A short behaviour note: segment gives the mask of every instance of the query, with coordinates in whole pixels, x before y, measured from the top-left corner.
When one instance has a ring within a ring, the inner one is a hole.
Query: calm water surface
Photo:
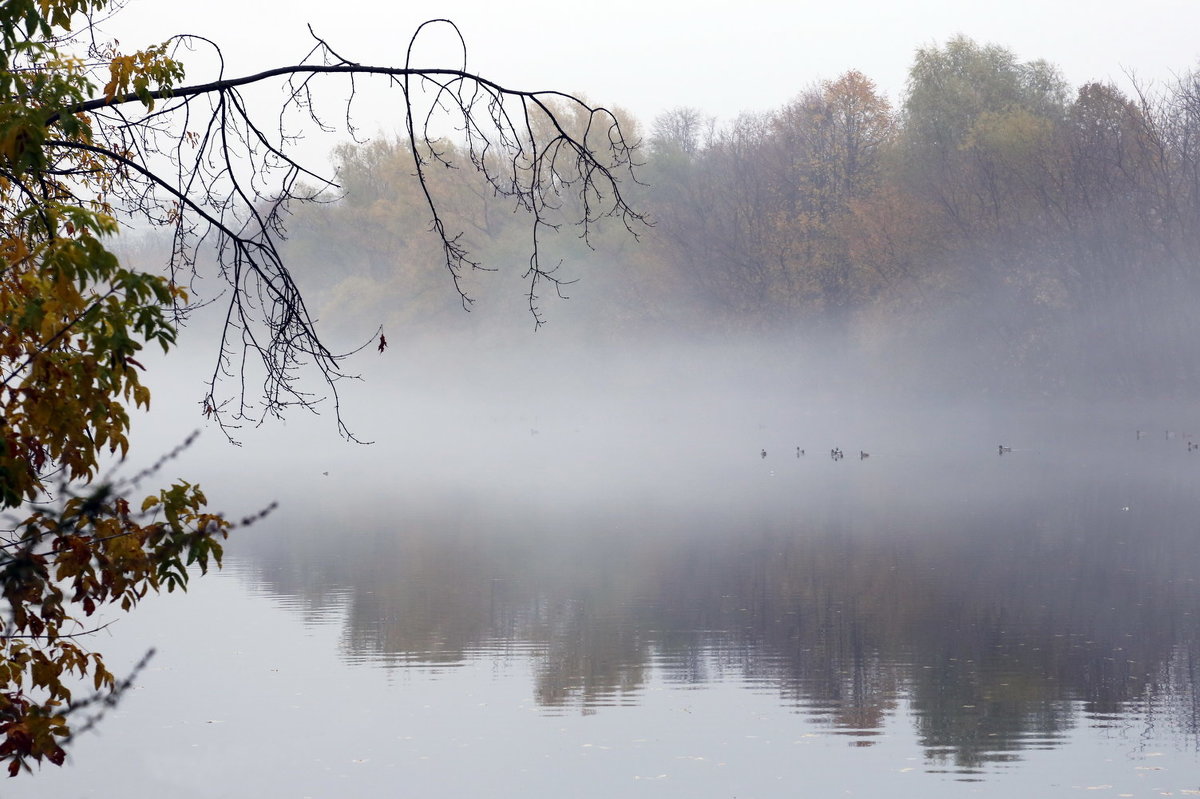
[[[796,442],[766,425],[717,441],[576,434],[515,424],[501,443],[513,459],[455,456],[464,465],[457,476],[374,454],[327,468],[302,456],[278,471],[284,509],[231,544],[226,571],[195,582],[192,593],[149,601],[97,646],[126,668],[151,645],[159,651],[125,702],[95,732],[78,741],[69,767],[9,783],[7,796],[260,797],[616,796],[747,797],[858,795],[1200,796],[1200,452],[1189,452],[1183,431],[1136,435],[1135,423],[996,423],[971,436],[949,435],[928,419],[887,436],[861,426],[874,451],[862,460],[857,440]],[[847,451],[844,461],[828,457],[833,444]],[[1003,434],[1015,451],[998,455]]]

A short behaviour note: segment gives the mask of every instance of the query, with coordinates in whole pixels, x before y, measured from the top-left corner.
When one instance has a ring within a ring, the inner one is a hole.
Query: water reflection
[[[1164,731],[1194,750],[1200,725],[1196,686],[1200,647],[1195,471],[1200,460],[1169,464],[1090,452],[1083,458],[982,459],[921,469],[877,455],[864,462],[747,463],[720,488],[726,503],[625,502],[620,496],[600,496],[588,507],[498,501],[423,489],[389,499],[386,511],[373,508],[333,536],[320,524],[260,540],[249,554],[260,585],[316,613],[333,601],[346,606],[345,659],[385,668],[449,669],[468,662],[525,659],[534,664],[536,701],[548,713],[594,713],[607,706],[636,703],[654,674],[675,685],[742,684],[748,691],[769,692],[797,713],[865,748],[896,718],[910,719],[930,770],[949,769],[966,780],[1019,758],[1023,750],[1055,748],[1077,727]]]

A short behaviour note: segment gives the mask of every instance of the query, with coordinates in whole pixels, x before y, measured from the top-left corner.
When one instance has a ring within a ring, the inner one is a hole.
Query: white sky
[[[687,104],[726,120],[743,110],[762,111],[779,106],[815,80],[834,78],[852,67],[866,73],[894,102],[900,97],[914,50],[960,34],[1011,48],[1022,60],[1044,58],[1060,66],[1072,85],[1095,79],[1124,82],[1123,69],[1134,69],[1141,79],[1161,80],[1200,63],[1200,3],[1196,0],[1146,0],[1121,4],[1091,0],[918,0],[837,0],[828,4],[750,0],[733,3],[614,0],[568,3],[533,0],[443,0],[424,4],[374,0],[207,0],[200,4],[134,0],[108,25],[127,50],[182,32],[203,34],[223,45],[231,74],[243,73],[296,60],[309,48],[306,22],[348,58],[362,62],[400,64],[415,25],[436,15],[457,21],[470,47],[468,68],[516,88],[551,88],[583,93],[597,103],[625,107],[646,125],[665,109]],[[428,37],[421,66],[458,66],[445,33]],[[398,129],[399,119],[387,107],[358,109],[366,131]],[[189,74],[189,83],[208,77],[196,65]]]

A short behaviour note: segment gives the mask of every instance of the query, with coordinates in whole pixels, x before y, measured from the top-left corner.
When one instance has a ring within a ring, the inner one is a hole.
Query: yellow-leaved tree
[[[93,36],[92,16],[105,9],[108,0],[5,0],[0,5],[0,443],[0,589],[6,606],[0,620],[0,756],[13,776],[42,760],[62,765],[72,727],[89,726],[125,685],[86,644],[90,616],[107,603],[127,610],[153,591],[186,587],[189,567],[219,564],[230,521],[207,510],[201,489],[184,481],[143,497],[139,489],[155,469],[115,483],[98,479],[100,458],[126,455],[131,408],[150,406],[137,354],[146,345],[170,350],[189,300],[183,285],[204,258],[228,282],[226,320],[202,412],[224,428],[315,401],[294,383],[304,366],[322,376],[335,397],[344,357],[325,348],[277,249],[288,207],[334,187],[296,163],[286,150],[296,120],[318,125],[310,96],[318,77],[341,78],[352,101],[355,79],[371,77],[388,82],[400,93],[414,169],[425,188],[427,170],[453,152],[499,194],[530,214],[530,293],[549,276],[540,266],[538,236],[544,210],[564,191],[586,201],[585,226],[608,214],[629,225],[640,220],[621,195],[619,172],[629,168],[632,152],[613,114],[565,95],[552,95],[605,134],[601,151],[560,123],[550,96],[505,88],[464,70],[368,66],[344,59],[318,38],[305,60],[253,75],[188,84],[175,52],[186,36],[127,54]],[[140,220],[170,232],[171,259],[159,273],[133,268],[114,255],[112,241],[120,220]],[[479,267],[426,188],[430,224],[455,288],[464,271]],[[262,113],[272,124],[260,124],[239,90],[273,81],[280,83],[280,105]],[[463,135],[452,149],[431,136],[430,113],[449,109]],[[220,397],[220,377],[233,373],[233,395]],[[262,387],[246,394],[248,367]],[[72,695],[81,683],[92,689],[86,698]],[[528,119],[550,117],[535,130]]]

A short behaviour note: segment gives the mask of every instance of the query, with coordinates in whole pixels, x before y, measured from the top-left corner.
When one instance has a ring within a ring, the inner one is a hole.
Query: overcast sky
[[[838,0],[826,3],[776,2],[659,2],[655,0],[596,0],[570,3],[523,0],[445,0],[427,4],[374,0],[207,0],[199,4],[133,0],[108,26],[127,49],[183,32],[202,34],[223,45],[231,73],[244,73],[298,59],[309,47],[308,23],[346,57],[363,63],[400,64],[414,27],[432,16],[450,17],[459,25],[469,45],[468,68],[516,88],[551,88],[582,93],[600,104],[622,106],[647,125],[664,109],[689,104],[725,120],[744,110],[763,111],[783,104],[805,86],[855,68],[867,74],[894,101],[900,98],[914,51],[960,34],[1009,47],[1023,60],[1045,58],[1059,65],[1074,86],[1090,80],[1126,81],[1122,71],[1131,69],[1144,79],[1161,80],[1200,63],[1200,3],[1196,0],[1145,0],[1122,4],[1082,0],[1010,0],[984,3],[973,0]],[[459,66],[449,35],[434,32],[424,41],[420,66]],[[389,108],[359,109],[366,130],[397,130],[398,118]],[[206,78],[195,66],[189,74],[191,82]]]

